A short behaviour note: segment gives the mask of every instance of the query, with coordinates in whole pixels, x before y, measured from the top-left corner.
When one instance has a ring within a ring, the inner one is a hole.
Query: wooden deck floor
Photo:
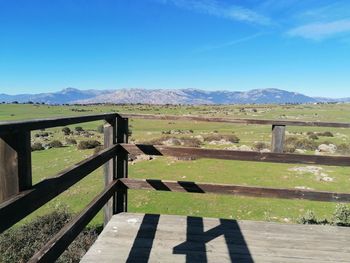
[[[95,243],[83,258],[81,262],[86,263],[97,262],[101,263],[118,262],[258,262],[286,262],[290,263],[303,262],[317,263],[330,262],[350,262],[350,228],[325,226],[285,224],[264,222],[225,220],[221,219],[178,216],[126,213],[114,215]]]

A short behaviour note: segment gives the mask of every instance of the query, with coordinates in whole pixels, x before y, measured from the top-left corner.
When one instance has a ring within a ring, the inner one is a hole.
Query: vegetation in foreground
[[[47,215],[42,216],[35,219],[31,222],[16,228],[11,229],[0,235],[0,262],[5,263],[11,263],[15,262],[22,263],[26,262],[56,234],[60,231],[62,227],[72,219],[73,215],[63,208],[60,208]],[[61,263],[72,263],[79,262],[82,257],[97,238],[99,229],[95,228],[87,228],[80,234],[60,257],[56,262]]]

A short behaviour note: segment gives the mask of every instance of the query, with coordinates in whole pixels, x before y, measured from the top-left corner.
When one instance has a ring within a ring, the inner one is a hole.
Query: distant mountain
[[[31,101],[33,102],[51,104],[58,104],[73,103],[78,100],[90,99],[97,96],[101,94],[111,92],[106,90],[82,90],[71,88],[67,88],[58,92],[50,93],[28,94],[10,95],[4,94],[0,94],[0,102],[4,101],[5,102],[11,102],[16,101],[20,103],[23,103]]]
[[[259,104],[282,103],[309,103],[316,102],[315,99],[298,93],[275,89],[258,89],[245,92],[229,91],[208,91],[193,89],[171,90],[155,89],[157,90],[137,89],[122,89],[106,94],[101,94],[95,97],[77,101],[80,103],[137,103],[164,104],[249,104],[254,103]]]
[[[195,89],[155,89],[151,90],[147,89],[129,89],[107,90],[81,90],[72,88],[68,88],[58,92],[34,94],[24,94],[14,95],[0,94],[0,102],[11,102],[16,101],[20,103],[33,102],[37,103],[56,104],[71,104],[116,103],[124,103],[167,104],[257,104],[274,104],[297,103],[334,102],[350,102],[350,98],[338,99],[323,98],[317,97],[313,98],[299,93],[276,89],[256,89],[244,92],[234,91],[207,91]]]

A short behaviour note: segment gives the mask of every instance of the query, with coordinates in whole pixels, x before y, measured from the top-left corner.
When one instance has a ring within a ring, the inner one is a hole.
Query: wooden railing
[[[164,156],[207,158],[262,162],[293,163],[350,166],[350,157],[342,156],[323,156],[292,154],[283,153],[283,145],[286,125],[301,126],[349,128],[350,123],[305,122],[240,119],[210,118],[194,116],[172,116],[111,113],[78,117],[34,120],[22,122],[6,122],[0,123],[0,233],[4,231],[85,177],[100,166],[104,165],[105,189],[80,213],[31,258],[30,262],[51,262],[58,258],[95,215],[104,207],[104,223],[106,224],[114,214],[127,211],[127,190],[131,189],[201,193],[208,193],[259,197],[297,199],[337,202],[350,202],[350,194],[330,192],[293,189],[272,188],[251,186],[213,184],[178,181],[168,181],[149,179],[134,179],[128,178],[128,154],[142,154]],[[179,147],[174,147],[150,145],[128,144],[128,118],[137,118],[167,120],[202,121],[268,125],[272,125],[272,152],[268,153]],[[59,173],[52,177],[33,185],[31,175],[31,159],[30,132],[33,130],[93,121],[105,119],[104,132],[104,150]]]

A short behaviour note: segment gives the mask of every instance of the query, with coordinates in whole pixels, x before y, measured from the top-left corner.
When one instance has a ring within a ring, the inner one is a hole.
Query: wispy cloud
[[[317,40],[322,40],[328,38],[333,37],[347,33],[350,33],[350,19],[341,19],[343,20],[338,20],[330,22],[322,22],[306,24],[301,26],[296,27],[288,31],[287,34],[292,37],[300,37],[308,39]]]
[[[195,51],[198,53],[210,51],[214,50],[228,47],[232,46],[249,41],[264,35],[263,33],[257,33],[255,34],[237,39],[223,43],[215,45],[211,45],[205,46]]]
[[[271,24],[270,18],[259,13],[251,9],[242,6],[234,5],[226,5],[221,2],[214,0],[157,0],[164,4],[172,4],[178,7],[194,11],[227,19],[255,24],[263,25],[267,25]]]

